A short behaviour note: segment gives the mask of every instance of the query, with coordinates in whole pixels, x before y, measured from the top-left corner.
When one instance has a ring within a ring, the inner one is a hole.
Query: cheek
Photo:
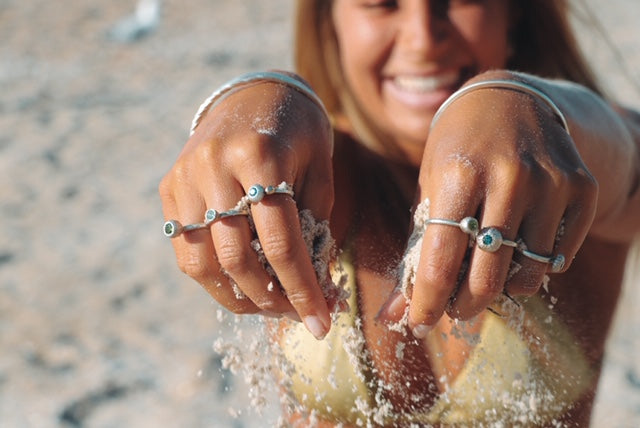
[[[458,26],[460,32],[467,43],[481,71],[489,69],[502,68],[506,66],[509,50],[508,31],[506,17],[502,19],[491,18],[494,14],[486,13],[479,16],[466,20],[465,24]]]
[[[352,25],[350,29],[345,29],[342,34],[338,34],[341,60],[345,71],[349,74],[375,71],[384,62],[384,47],[386,44],[384,38],[373,26],[364,24],[365,25]],[[360,78],[367,76],[356,76]]]

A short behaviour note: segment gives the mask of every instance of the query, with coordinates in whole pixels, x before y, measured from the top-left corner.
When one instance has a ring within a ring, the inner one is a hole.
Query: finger
[[[580,179],[584,179],[584,186],[578,186],[577,194],[573,197],[573,201],[566,209],[563,216],[563,220],[559,225],[555,238],[554,247],[553,251],[555,256],[560,255],[564,256],[565,262],[561,269],[557,272],[552,271],[549,273],[559,273],[564,272],[568,269],[587,236],[594,219],[598,195],[598,190],[591,177],[581,176]]]
[[[248,299],[238,299],[228,279],[221,274],[221,269],[216,259],[212,240],[208,231],[204,229],[187,232],[171,240],[176,256],[178,266],[186,274],[201,284],[208,293],[223,306],[234,313],[254,313],[260,310]],[[163,212],[166,220],[177,219],[184,224],[198,223],[203,221],[204,204],[197,192],[180,192],[176,195],[173,191],[167,190],[176,188],[168,183],[169,179],[165,179],[161,185],[161,192],[163,200]]]
[[[290,314],[295,311],[282,291],[276,279],[267,272],[253,244],[254,236],[250,228],[248,218],[243,215],[220,218],[212,224],[210,233],[221,269],[232,280],[231,284],[239,297],[245,296],[257,306],[263,312],[277,314]],[[236,206],[238,201],[244,196],[243,190],[238,184],[230,182],[216,187],[220,191],[210,192],[208,206],[230,207],[217,212],[225,212]]]
[[[526,185],[526,180],[511,177],[505,179],[504,174],[517,175],[517,171],[510,171],[505,168],[501,173],[504,177],[493,181],[497,183],[489,188],[497,189],[489,191],[483,204],[482,211],[479,216],[480,231],[471,253],[468,276],[462,283],[447,311],[451,317],[464,320],[472,318],[485,310],[502,292],[509,270],[514,250],[513,246],[519,225],[525,207],[520,203],[516,203],[522,194],[521,190]]]
[[[296,191],[295,198],[299,210],[305,209],[309,209],[317,221],[327,220],[330,216],[334,201],[334,188],[331,161],[328,157],[327,159],[318,159],[317,163],[323,165],[315,165],[307,174],[304,181],[299,182],[295,184]]]
[[[424,234],[416,279],[411,295],[409,314],[409,324],[417,337],[423,337],[428,331],[442,316],[459,280],[463,260],[469,244],[469,236],[456,227],[432,224],[427,226]],[[465,217],[475,214],[480,199],[472,192],[476,187],[473,179],[465,170],[455,169],[432,181],[434,185],[426,189],[432,196],[429,211],[429,218],[440,218],[458,221]]]
[[[325,220],[329,218],[331,213],[334,201],[334,188],[333,163],[330,152],[326,151],[317,156],[310,154],[308,159],[301,160],[306,164],[306,171],[303,177],[300,177],[294,184],[296,191],[295,198],[299,210],[308,209],[312,212],[316,220]],[[314,136],[311,145],[317,146],[320,142],[327,141],[333,142],[333,135],[330,127],[325,127]]]
[[[548,263],[533,259],[534,255],[549,257],[553,251],[557,232],[561,223],[564,210],[564,204],[558,204],[553,200],[566,200],[565,192],[560,189],[553,193],[549,192],[540,193],[536,199],[536,205],[527,212],[522,221],[519,230],[519,236],[521,240],[521,248],[526,249],[526,253],[520,249],[514,253],[514,262],[517,268],[509,278],[505,286],[506,292],[513,296],[522,295],[532,295],[536,293],[542,284],[544,276],[549,267]]]
[[[251,207],[252,213],[259,239],[267,259],[274,270],[285,292],[288,299],[310,332],[317,338],[323,338],[329,330],[330,326],[329,310],[309,255],[302,233],[298,216],[298,210],[293,198],[287,195],[272,195]]]

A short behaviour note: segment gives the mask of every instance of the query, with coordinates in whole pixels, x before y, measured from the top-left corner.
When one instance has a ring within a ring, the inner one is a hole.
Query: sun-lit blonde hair
[[[570,6],[568,0],[511,0],[511,14],[516,22],[512,26],[513,30],[510,35],[510,41],[513,53],[507,65],[510,70],[525,72],[548,78],[561,78],[579,83],[599,92],[594,76],[581,53],[571,27],[569,16]],[[343,77],[339,58],[337,41],[332,19],[332,10],[333,0],[297,0],[295,28],[294,64],[298,73],[308,81],[324,102],[334,121],[345,118],[364,143],[371,146],[384,145],[384,136],[367,121],[357,103],[353,98]]]

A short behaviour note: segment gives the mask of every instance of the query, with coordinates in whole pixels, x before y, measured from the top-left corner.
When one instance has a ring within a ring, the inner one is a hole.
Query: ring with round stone
[[[174,238],[178,236],[183,233],[195,230],[203,229],[209,226],[205,223],[198,223],[185,225],[183,226],[179,221],[175,220],[169,220],[164,223],[163,228],[163,232],[165,236],[170,238]]]
[[[163,232],[166,237],[175,238],[183,233],[207,228],[216,221],[223,218],[242,215],[246,216],[249,215],[249,211],[242,209],[233,209],[221,212],[213,209],[208,209],[205,214],[204,222],[185,225],[183,226],[178,220],[169,220],[164,223],[163,228]]]
[[[474,238],[476,237],[479,231],[479,224],[476,218],[470,217],[465,217],[459,222],[447,219],[435,218],[426,219],[425,225],[432,224],[451,226],[458,227],[460,230]]]
[[[292,197],[295,196],[291,185],[285,182],[283,182],[276,186],[270,186],[264,187],[259,184],[255,184],[251,186],[248,190],[246,195],[247,199],[250,203],[257,203],[261,201],[266,195],[279,194],[286,194]]]
[[[514,241],[510,240],[504,238],[499,230],[493,227],[487,227],[480,230],[476,237],[476,243],[479,248],[485,251],[490,252],[495,252],[503,245],[511,247],[517,248],[519,244]]]
[[[525,256],[535,261],[542,263],[549,264],[550,266],[550,272],[555,273],[561,272],[564,267],[566,262],[565,258],[563,254],[558,254],[555,256],[543,256],[532,252],[525,249],[519,249],[520,252]]]

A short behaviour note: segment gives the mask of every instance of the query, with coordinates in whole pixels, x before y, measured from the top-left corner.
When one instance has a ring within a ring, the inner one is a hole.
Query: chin
[[[430,125],[430,120],[423,120],[425,119],[413,123],[409,123],[395,127],[399,130],[394,134],[398,136],[398,140],[405,141],[405,144],[412,146],[424,148],[429,135]]]

